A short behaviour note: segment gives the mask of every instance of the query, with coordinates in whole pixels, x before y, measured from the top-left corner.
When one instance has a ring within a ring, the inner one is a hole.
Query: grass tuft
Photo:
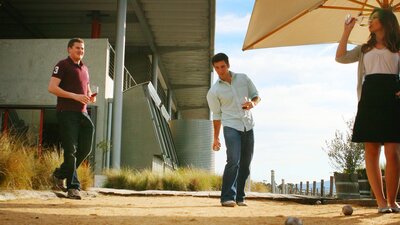
[[[42,154],[39,158],[37,151],[37,146],[32,146],[29,142],[27,138],[16,137],[2,134],[4,135],[0,135],[0,189],[13,190],[46,190],[51,189],[52,185],[50,177],[55,168],[60,165],[63,159],[63,156],[57,153],[56,149],[47,148],[42,150]],[[82,189],[85,190],[93,184],[93,175],[89,164],[84,164],[78,169],[78,173],[81,183]]]
[[[164,173],[163,175],[156,173],[154,173],[149,170],[138,171],[125,168],[119,171],[111,170],[106,172],[107,179],[104,187],[112,188],[116,188],[136,190],[167,190],[190,191],[220,190],[221,184],[221,176],[216,175],[200,169],[185,168],[181,168],[177,170]]]
[[[148,170],[141,171],[125,168],[121,170],[111,170],[104,172],[107,177],[104,187],[110,188],[134,190],[140,191],[143,190],[165,190],[188,191],[220,191],[222,184],[222,177],[200,169],[188,168],[180,168],[174,171],[165,172],[164,174],[155,173]],[[251,182],[251,191],[256,192],[270,192],[265,183],[259,182]]]

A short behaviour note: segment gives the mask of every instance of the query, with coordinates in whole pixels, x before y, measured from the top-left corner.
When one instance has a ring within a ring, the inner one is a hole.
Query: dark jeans
[[[253,130],[242,132],[232,128],[228,127],[224,127],[223,130],[225,142],[227,149],[227,163],[224,170],[222,185],[221,198],[221,202],[232,200],[239,202],[244,201],[245,195],[244,189],[246,181],[250,173],[250,164],[252,159],[254,146],[254,135]]]
[[[54,175],[58,178],[67,180],[67,189],[80,189],[80,183],[77,174],[77,169],[83,161],[91,152],[94,134],[94,126],[88,114],[81,112],[58,112],[57,115],[60,131],[61,144],[64,151],[64,161],[59,168],[54,171]]]

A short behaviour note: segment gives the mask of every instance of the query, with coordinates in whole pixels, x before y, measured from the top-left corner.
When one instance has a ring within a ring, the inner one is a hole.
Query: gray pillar
[[[177,111],[177,119],[182,119],[182,115],[181,111]]]
[[[274,170],[271,170],[271,192],[274,193],[276,192],[275,178],[275,174]]]
[[[155,53],[153,53],[152,58],[152,81],[151,81],[156,91],[157,91],[158,79],[157,73],[158,63],[158,55]]]
[[[169,116],[170,114],[171,120],[173,119],[172,116],[172,90],[170,89],[168,89],[167,94],[167,109]]]
[[[127,0],[118,0],[117,30],[116,41],[116,49],[114,77],[113,115],[112,146],[112,168],[116,169],[120,169],[121,153],[121,136],[122,114],[122,109],[123,97],[122,93],[123,87],[124,63],[125,53],[125,43],[126,21],[127,4]]]

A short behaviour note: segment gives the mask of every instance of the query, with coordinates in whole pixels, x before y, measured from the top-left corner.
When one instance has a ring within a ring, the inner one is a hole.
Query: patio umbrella
[[[364,22],[375,7],[386,8],[390,8],[397,14],[400,10],[400,0],[278,0],[256,0],[243,46],[243,50],[262,48],[301,45],[339,42],[343,30],[345,17],[349,14],[354,17],[364,17]],[[349,43],[358,44],[364,43],[367,41],[369,34],[368,26],[364,26],[356,25],[349,39]]]

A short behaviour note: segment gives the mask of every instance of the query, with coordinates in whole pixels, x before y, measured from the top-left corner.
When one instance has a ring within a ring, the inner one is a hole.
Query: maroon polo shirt
[[[66,91],[71,92],[78,94],[88,94],[89,75],[88,68],[80,61],[79,65],[73,62],[73,60],[69,57],[65,59],[58,62],[54,68],[52,76],[60,79],[61,81],[59,85],[60,88]],[[57,111],[66,111],[87,112],[86,105],[72,99],[67,98],[57,97]]]

